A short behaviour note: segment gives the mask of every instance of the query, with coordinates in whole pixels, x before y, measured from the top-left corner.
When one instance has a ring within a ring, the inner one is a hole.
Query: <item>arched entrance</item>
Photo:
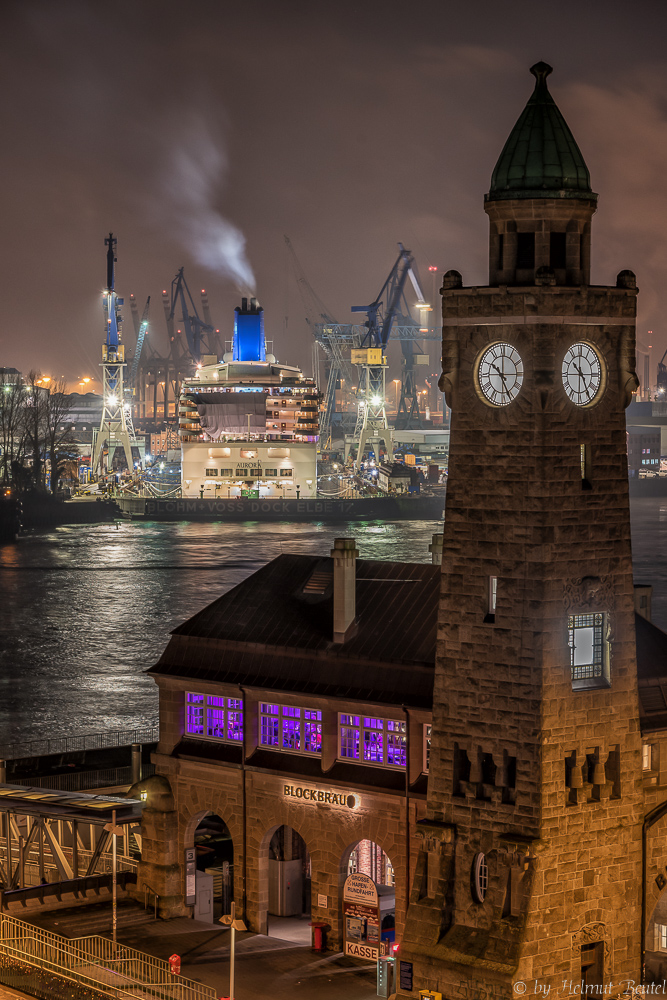
[[[348,876],[356,874],[367,875],[375,884],[377,889],[379,912],[379,929],[377,935],[380,941],[380,953],[388,953],[395,936],[396,905],[395,900],[395,876],[394,867],[389,857],[377,843],[364,839],[351,846],[343,859],[343,884],[341,891]],[[344,941],[358,940],[360,933],[364,941],[370,941],[373,936],[368,928],[360,926],[360,919],[354,908],[350,909],[350,915],[346,917],[346,908],[343,903]]]
[[[195,917],[211,922],[230,912],[233,898],[233,882],[234,866],[233,843],[227,824],[216,814],[207,814],[201,819],[194,833],[194,845],[196,854],[198,903],[196,907]],[[210,895],[211,904],[209,917],[205,899]]]
[[[311,859],[304,840],[292,827],[282,825],[274,832],[269,843],[268,870],[268,935],[301,944],[311,944]]]

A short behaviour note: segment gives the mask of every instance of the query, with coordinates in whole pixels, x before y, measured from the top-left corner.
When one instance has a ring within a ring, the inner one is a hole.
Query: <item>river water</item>
[[[0,744],[12,741],[140,727],[157,716],[157,687],[144,672],[157,661],[168,640],[169,631],[283,551],[328,555],[335,536],[353,534],[363,557],[398,561],[429,562],[428,546],[437,522],[391,522],[383,525],[144,523],[126,520],[118,525],[71,525],[28,535],[14,545],[0,546]],[[667,498],[632,501],[632,520],[635,581],[654,584],[653,621],[667,630]]]

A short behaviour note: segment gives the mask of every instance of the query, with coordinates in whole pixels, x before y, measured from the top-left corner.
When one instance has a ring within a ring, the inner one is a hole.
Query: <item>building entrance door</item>
[[[604,974],[604,942],[594,942],[596,943],[586,944],[581,946],[581,976],[583,987],[594,986],[602,986]]]
[[[211,919],[217,920],[220,916],[230,913],[233,896],[233,845],[229,831],[223,820],[217,815],[209,814],[201,820],[195,832],[194,841],[198,871],[211,877],[211,896],[213,912]]]
[[[310,921],[311,917],[311,869],[310,856],[305,843],[298,833],[289,826],[280,826],[272,836],[269,847],[268,874],[269,883],[268,926],[268,935],[274,937],[309,945],[311,937]]]

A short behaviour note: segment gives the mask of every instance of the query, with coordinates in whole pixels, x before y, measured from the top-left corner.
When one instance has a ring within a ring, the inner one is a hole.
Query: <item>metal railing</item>
[[[145,727],[118,731],[41,739],[3,744],[0,744],[0,759],[9,760],[30,757],[45,756],[80,751],[129,746],[134,743],[143,744],[157,742],[159,738],[159,726],[156,720],[148,723]]]
[[[216,989],[171,973],[169,963],[100,936],[67,939],[8,915],[0,915],[0,957],[48,971],[92,989],[105,996],[119,998],[141,995],[167,1000],[216,1000]],[[2,961],[0,961],[0,981],[2,981]]]
[[[132,784],[132,766],[102,769],[39,777],[12,779],[13,784],[31,787],[38,787],[71,792],[102,788],[109,788]],[[143,763],[142,768],[142,779],[155,774],[155,766],[151,763]]]

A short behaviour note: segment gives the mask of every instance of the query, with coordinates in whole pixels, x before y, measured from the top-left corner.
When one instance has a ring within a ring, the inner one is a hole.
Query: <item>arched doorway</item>
[[[379,927],[376,935],[380,942],[380,953],[388,953],[391,945],[395,940],[396,903],[395,898],[395,871],[391,860],[378,843],[365,839],[351,846],[343,857],[343,886],[348,876],[358,874],[367,875],[375,884],[377,889],[379,913]],[[359,917],[352,908],[348,919],[345,906],[343,904],[344,940],[358,940],[361,933],[364,941],[375,942],[370,939],[375,935],[367,928],[361,927]]]
[[[196,854],[197,878],[197,896],[202,898],[196,906],[196,918],[199,910],[198,919],[209,921],[205,898],[210,893],[211,905],[210,921],[218,920],[220,916],[230,912],[233,898],[233,884],[234,866],[233,843],[227,824],[216,814],[207,814],[201,819],[194,833],[194,846]]]
[[[293,828],[283,825],[273,832],[269,845],[268,868],[268,935],[301,944],[311,944],[311,859],[304,840]]]

